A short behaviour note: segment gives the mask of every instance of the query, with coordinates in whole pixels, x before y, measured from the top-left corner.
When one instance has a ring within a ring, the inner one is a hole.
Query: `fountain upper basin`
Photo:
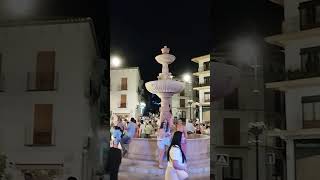
[[[150,92],[154,94],[163,93],[170,93],[174,94],[179,93],[183,90],[185,86],[183,82],[181,82],[173,80],[158,80],[154,81],[151,81],[146,83],[145,85],[147,90]]]

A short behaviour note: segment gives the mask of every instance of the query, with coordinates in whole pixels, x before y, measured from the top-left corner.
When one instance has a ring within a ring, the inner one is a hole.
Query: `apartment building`
[[[280,72],[270,70],[279,68],[281,55],[277,54],[272,54],[267,47],[263,47],[267,53],[262,55],[269,60],[268,63],[260,64],[258,69],[246,62],[244,58],[250,58],[249,56],[241,57],[235,55],[230,52],[214,53],[211,56],[212,64],[218,66],[211,69],[219,68],[219,64],[224,64],[224,66],[232,66],[237,67],[240,71],[239,84],[231,93],[222,98],[215,100],[211,110],[212,116],[212,134],[211,149],[214,154],[223,154],[229,156],[229,161],[227,166],[222,166],[215,157],[211,157],[214,163],[213,172],[218,180],[225,180],[229,179],[242,180],[255,180],[257,172],[261,180],[268,180],[274,178],[275,171],[274,168],[279,166],[268,161],[268,154],[274,157],[277,152],[275,145],[276,139],[266,139],[263,133],[258,136],[258,144],[256,144],[256,137],[250,133],[249,123],[264,122],[267,127],[278,127],[281,121],[278,105],[281,98],[272,91],[264,89],[264,82],[276,77]],[[224,67],[224,71],[219,71],[219,73],[230,74],[232,69]],[[277,155],[274,161],[279,159]]]
[[[194,99],[195,99],[195,103],[199,106],[199,118],[200,122],[210,122],[210,55],[203,55],[205,56],[196,57],[191,60],[196,63],[197,63],[198,67],[198,71],[192,74],[195,76],[195,77],[193,81],[193,90],[195,90],[196,91]]]
[[[112,68],[110,71],[110,109],[113,116],[130,119],[131,117],[138,118],[141,114],[140,103],[142,102],[143,88],[143,81],[141,80],[140,71],[138,67],[128,67],[124,68]]]
[[[294,0],[286,1],[274,0],[272,1],[284,7],[284,20],[282,26],[282,33],[264,39],[269,43],[277,45],[284,49],[285,57],[285,76],[279,81],[266,84],[266,87],[275,90],[280,91],[285,93],[286,115],[286,129],[278,129],[270,132],[270,136],[278,136],[286,141],[286,174],[288,180],[307,180],[320,179],[320,173],[317,165],[320,164],[320,120],[320,55],[320,14],[320,2],[315,0]]]
[[[106,111],[100,111],[107,103],[103,100],[99,100],[100,96],[99,92],[104,93],[101,86],[104,75],[105,60],[99,59],[99,49],[97,45],[93,23],[90,18],[81,18],[77,19],[71,19],[40,21],[26,21],[14,22],[0,25],[0,70],[1,74],[0,109],[0,149],[8,156],[8,160],[13,163],[22,173],[31,172],[35,178],[48,180],[57,179],[65,179],[70,176],[74,176],[81,180],[92,179],[98,167],[97,147],[92,145],[97,139],[95,131],[100,122],[100,116]]]
[[[195,117],[195,108],[196,108],[193,101],[193,90],[192,83],[187,82],[183,82],[185,83],[185,88],[181,93],[173,95],[172,100],[172,113],[174,117],[185,119],[194,119]]]

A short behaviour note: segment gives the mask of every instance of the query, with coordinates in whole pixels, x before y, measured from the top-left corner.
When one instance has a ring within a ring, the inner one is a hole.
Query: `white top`
[[[195,128],[192,123],[188,122],[187,121],[186,126],[187,132],[194,132],[195,130]]]
[[[173,165],[173,160],[179,161],[177,162],[181,165],[186,165],[186,162],[183,163],[183,159],[181,151],[179,147],[177,146],[172,146],[169,153],[170,155],[170,161],[168,161],[168,167],[174,168]]]

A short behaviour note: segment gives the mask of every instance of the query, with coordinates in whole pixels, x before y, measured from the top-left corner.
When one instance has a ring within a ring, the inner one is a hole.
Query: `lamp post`
[[[255,143],[256,155],[256,180],[259,180],[259,144],[261,141],[260,142],[259,137],[263,132],[265,128],[265,126],[264,122],[253,122],[249,123],[249,129],[248,131],[252,136],[253,134],[254,140],[250,140],[249,143]]]
[[[193,100],[191,98],[189,101],[188,99],[188,103],[190,108],[190,116],[189,116],[191,121],[192,117],[192,108]]]

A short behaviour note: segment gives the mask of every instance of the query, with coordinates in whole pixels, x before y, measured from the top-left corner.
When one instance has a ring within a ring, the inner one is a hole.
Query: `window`
[[[54,89],[55,71],[55,52],[53,51],[42,51],[40,52],[39,52],[37,57],[36,74],[35,73],[36,81],[36,86],[34,90],[52,90]],[[29,75],[28,79],[29,78],[31,78],[34,76]]]
[[[228,96],[224,98],[224,109],[237,109],[239,108],[238,95],[238,89],[236,88],[233,92],[233,93]]]
[[[240,119],[238,118],[225,118],[224,121],[224,145],[240,145]]]
[[[127,78],[121,78],[121,90],[128,90],[127,87]]]
[[[204,61],[203,66],[204,71],[209,71],[210,69],[210,61],[206,62],[205,63]]]
[[[36,145],[48,145],[52,144],[52,125],[53,109],[53,105],[51,104],[35,104],[34,107],[34,114],[33,133],[33,144]]]
[[[210,102],[210,92],[204,92],[204,101],[206,102]]]
[[[184,107],[182,108],[186,107],[185,104],[185,99],[180,99],[180,107]]]
[[[309,1],[301,3],[300,4],[299,8],[300,12],[300,26],[301,30],[309,29],[313,28],[318,27],[320,26],[320,2],[316,0],[312,0],[314,1]]]
[[[302,72],[311,73],[319,73],[320,71],[320,47],[311,47],[313,48],[309,48],[301,49],[301,70]]]
[[[120,109],[121,108],[126,108],[126,106],[127,102],[126,104],[127,99],[127,95],[123,95],[125,94],[121,95]]]
[[[229,160],[230,165],[227,167],[223,167],[223,180],[241,180],[242,178],[242,160],[243,159],[239,158],[230,157]]]
[[[204,85],[209,86],[210,84],[210,76],[206,77],[204,77]]]
[[[320,96],[312,96],[308,97],[302,97],[302,102],[303,120],[303,127],[306,128],[320,128]]]
[[[181,111],[181,118],[186,118],[186,111]]]
[[[183,91],[185,90],[181,91],[180,96],[185,96],[185,91]]]

